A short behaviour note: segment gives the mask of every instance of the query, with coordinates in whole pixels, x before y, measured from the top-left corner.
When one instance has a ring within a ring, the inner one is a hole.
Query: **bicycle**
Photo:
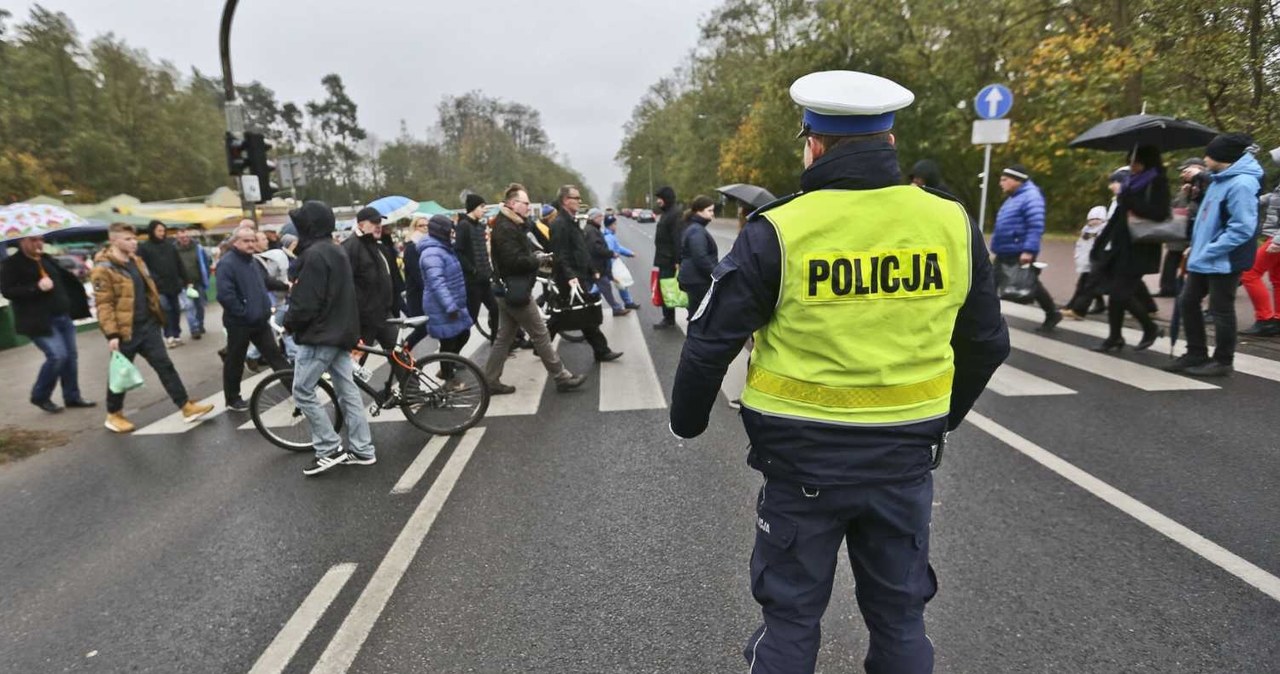
[[[361,343],[352,351],[385,357],[392,369],[387,385],[381,390],[370,384],[371,373],[361,366],[353,383],[374,402],[366,409],[370,417],[377,417],[385,410],[398,408],[409,422],[421,430],[438,435],[450,435],[460,433],[474,426],[484,417],[490,402],[490,392],[482,370],[472,361],[456,354],[438,353],[416,360],[404,342],[400,341],[391,352]],[[249,400],[250,414],[256,429],[273,444],[292,451],[309,451],[312,447],[309,425],[292,397],[293,370],[280,370],[269,375],[256,386]],[[322,407],[337,431],[341,429],[344,418],[331,383],[323,376],[316,385]],[[412,329],[426,323],[427,317],[388,319],[388,323]]]

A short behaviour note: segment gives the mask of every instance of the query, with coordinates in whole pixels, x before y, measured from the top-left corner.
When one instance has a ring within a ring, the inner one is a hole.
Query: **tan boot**
[[[187,401],[181,409],[183,416],[184,422],[190,423],[198,420],[213,410],[213,404],[202,404],[191,401]]]
[[[1072,320],[1080,321],[1085,320],[1085,317],[1075,313],[1075,312],[1070,309],[1062,309],[1061,312],[1063,316]]]
[[[129,433],[135,430],[136,426],[131,422],[120,412],[108,414],[104,424],[105,427],[115,433]]]

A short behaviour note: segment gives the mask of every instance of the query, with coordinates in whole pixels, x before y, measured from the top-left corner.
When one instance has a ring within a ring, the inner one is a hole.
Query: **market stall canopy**
[[[119,222],[130,225],[136,229],[145,229],[152,220],[159,220],[169,228],[184,228],[193,226],[196,222],[182,219],[127,214],[108,210],[81,212],[84,218],[92,222],[100,222],[108,224]]]
[[[432,201],[421,202],[416,209],[415,213],[429,216],[439,214],[452,215],[453,211],[442,206],[438,202],[431,200]]]
[[[243,217],[243,212],[238,208],[208,207],[190,207],[165,210],[156,210],[138,214],[149,219],[156,219],[166,222],[170,220],[191,223],[206,228],[216,227],[230,221],[234,222]]]

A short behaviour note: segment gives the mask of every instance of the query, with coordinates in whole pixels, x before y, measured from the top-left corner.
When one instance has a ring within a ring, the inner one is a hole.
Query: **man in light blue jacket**
[[[1258,196],[1261,191],[1262,168],[1249,151],[1254,142],[1245,134],[1222,134],[1211,141],[1205,151],[1205,162],[1211,173],[1211,181],[1202,201],[1193,227],[1191,245],[1187,255],[1187,278],[1179,303],[1186,330],[1187,352],[1163,369],[1195,376],[1226,376],[1232,373],[1237,334],[1235,306],[1236,290],[1241,272],[1251,267],[1255,259],[1258,231]],[[1208,354],[1205,324],[1200,305],[1207,294],[1214,318],[1216,347],[1212,359]]]
[[[1011,164],[1000,173],[999,185],[1008,196],[998,211],[989,248],[996,258],[997,287],[1004,285],[1003,269],[1011,265],[1026,266],[1034,263],[1040,251],[1040,244],[1045,226],[1045,199],[1037,185],[1032,181],[1028,170],[1020,164]],[[1044,332],[1052,330],[1063,318],[1049,292],[1037,278],[1034,299],[1045,313],[1044,323],[1036,330]]]

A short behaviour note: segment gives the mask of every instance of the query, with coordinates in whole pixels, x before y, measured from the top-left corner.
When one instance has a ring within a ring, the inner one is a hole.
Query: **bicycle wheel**
[[[440,353],[420,359],[405,380],[402,391],[401,409],[407,419],[415,426],[430,433],[443,435],[456,434],[471,428],[483,418],[489,405],[490,392],[482,370],[472,361],[454,354]],[[438,370],[453,370],[452,376],[446,379],[435,376]]]
[[[298,452],[309,451],[313,448],[310,426],[305,416],[297,406],[292,396],[293,370],[282,370],[273,373],[258,383],[249,400],[251,418],[256,429],[267,439],[274,444],[285,449]],[[335,431],[340,431],[343,424],[343,416],[337,403],[333,388],[328,381],[321,379],[317,386],[317,396],[323,409],[329,416]]]

